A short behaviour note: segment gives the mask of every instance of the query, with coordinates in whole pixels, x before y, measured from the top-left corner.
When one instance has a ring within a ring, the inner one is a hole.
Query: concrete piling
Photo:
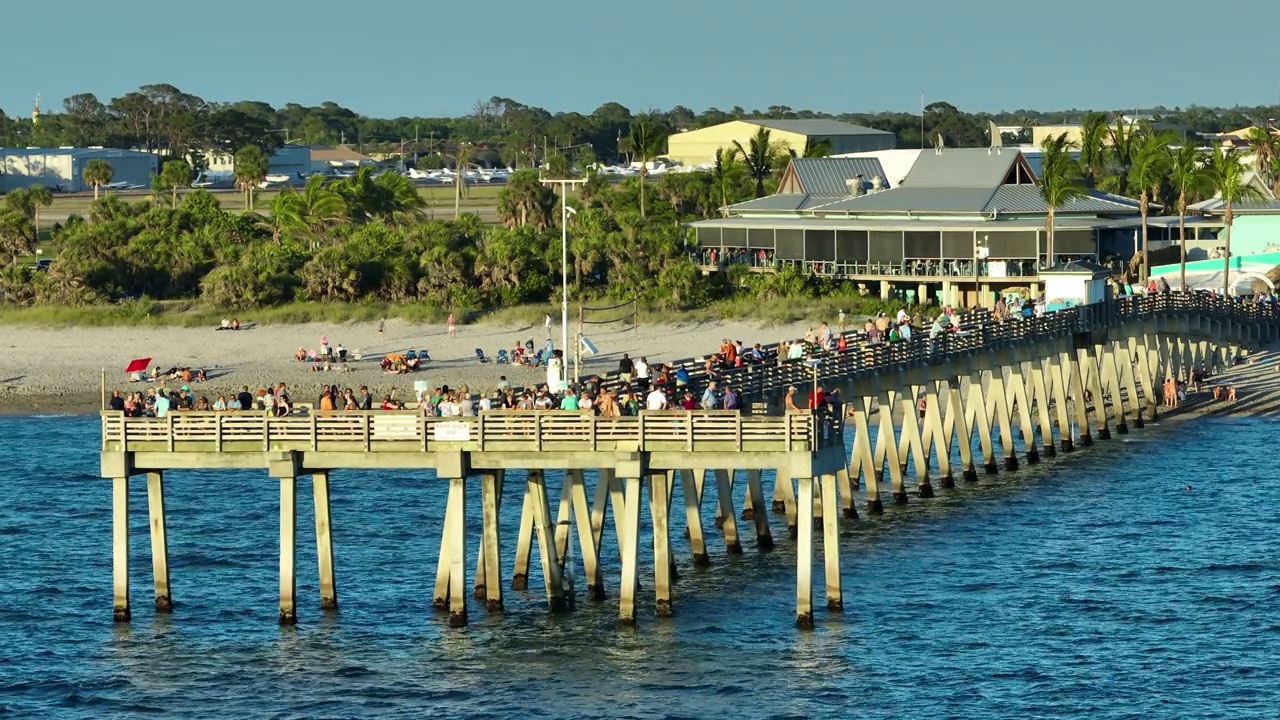
[[[296,604],[296,476],[280,477],[280,536],[279,559],[279,624],[283,626],[293,625],[297,622]]]
[[[172,610],[173,605],[170,586],[163,480],[163,473],[159,471],[147,472],[148,501],[155,596],[155,604],[157,612],[167,612]]]
[[[800,629],[812,629],[814,624],[812,594],[813,530],[813,508],[814,504],[813,477],[800,477],[798,481],[798,533],[796,537],[796,566],[797,570],[796,593],[796,627]]]
[[[131,620],[129,570],[129,478],[126,476],[113,478],[113,552],[113,618],[115,622],[127,622]]]
[[[325,471],[316,471],[312,473],[315,525],[321,606],[322,610],[334,610],[338,608],[333,544],[331,527],[329,472]]]

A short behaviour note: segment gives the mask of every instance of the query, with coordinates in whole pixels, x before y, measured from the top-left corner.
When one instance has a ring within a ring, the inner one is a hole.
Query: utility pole
[[[568,296],[567,273],[567,221],[568,217],[567,198],[567,192],[569,188],[587,181],[573,178],[556,179],[540,178],[540,182],[546,185],[558,185],[560,190],[562,210],[562,337],[561,382],[567,382],[568,342]]]

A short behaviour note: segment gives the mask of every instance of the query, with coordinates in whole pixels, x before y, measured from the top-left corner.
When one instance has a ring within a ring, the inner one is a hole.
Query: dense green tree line
[[[147,202],[128,203],[109,193],[92,203],[87,217],[73,216],[38,242],[57,251],[47,271],[15,261],[36,247],[35,212],[49,200],[25,189],[8,194],[0,211],[0,292],[10,304],[89,305],[137,295],[157,299],[198,299],[215,308],[242,309],[294,301],[423,303],[463,311],[546,301],[557,293],[560,264],[559,197],[533,170],[517,171],[499,196],[501,225],[484,225],[475,214],[459,214],[449,221],[427,219],[422,198],[406,177],[365,167],[352,177],[335,180],[314,176],[303,188],[282,190],[261,214],[224,212],[213,194],[195,190],[175,202],[169,193]],[[674,309],[703,304],[728,292],[722,280],[704,277],[686,255],[684,221],[718,215],[722,202],[750,198],[753,186],[736,157],[726,156],[720,177],[707,172],[669,174],[648,182],[649,205],[642,213],[640,177],[612,184],[593,174],[569,201],[577,209],[569,227],[571,280],[577,297],[640,298],[650,305]],[[180,182],[190,169],[173,160],[160,175],[170,184]]]
[[[531,167],[548,161],[553,154],[567,155],[572,162],[597,159],[609,161],[635,157],[630,130],[638,116],[651,117],[674,133],[736,119],[762,117],[786,119],[831,118],[895,132],[901,147],[920,147],[923,139],[942,135],[949,147],[987,145],[987,122],[1022,128],[1020,140],[1028,139],[1030,126],[1079,121],[1084,112],[1075,110],[1048,112],[1021,109],[1010,112],[967,113],[946,102],[931,103],[922,112],[832,113],[773,106],[763,109],[711,108],[698,113],[680,105],[669,110],[637,113],[615,102],[606,103],[590,113],[554,112],[500,97],[477,102],[467,115],[449,118],[408,117],[370,118],[331,102],[309,107],[290,102],[280,109],[259,101],[211,102],[167,84],[152,84],[104,102],[90,92],[66,97],[59,112],[44,110],[37,125],[25,116],[0,114],[0,146],[75,146],[98,145],[155,149],[174,156],[200,158],[211,151],[233,153],[250,144],[269,152],[287,141],[313,145],[350,144],[366,151],[399,151],[424,156],[424,164],[454,163],[455,152],[465,143],[473,146],[473,161],[490,166]],[[1280,117],[1280,107],[1225,108],[1156,108],[1139,111],[1199,133],[1232,130]]]

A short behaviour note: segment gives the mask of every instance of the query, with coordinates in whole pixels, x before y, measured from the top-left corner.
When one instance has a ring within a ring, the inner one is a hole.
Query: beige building
[[[733,147],[734,140],[747,148],[752,137],[762,128],[769,130],[771,143],[802,156],[807,146],[824,141],[830,144],[829,154],[834,155],[846,153],[892,149],[896,146],[896,136],[889,132],[832,120],[795,120],[746,119],[727,122],[713,126],[671,135],[668,140],[667,157],[685,166],[710,165],[717,149]]]

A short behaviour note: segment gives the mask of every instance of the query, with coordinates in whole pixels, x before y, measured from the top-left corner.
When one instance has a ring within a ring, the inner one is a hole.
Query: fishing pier
[[[522,501],[511,566],[512,589],[527,590],[535,544],[548,606],[560,611],[572,604],[564,566],[571,561],[591,600],[604,601],[607,587],[600,556],[604,534],[612,531],[621,556],[616,592],[620,622],[635,622],[641,542],[653,543],[652,586],[659,615],[674,611],[674,558],[670,541],[674,498],[679,494],[694,565],[709,562],[703,492],[707,481],[716,484],[715,523],[729,553],[742,553],[739,517],[759,550],[774,547],[770,514],[783,514],[796,557],[796,624],[812,627],[815,547],[820,547],[827,610],[843,609],[839,525],[897,504],[933,497],[935,480],[943,489],[1091,445],[1156,419],[1161,382],[1203,366],[1213,373],[1229,367],[1251,347],[1277,338],[1280,318],[1276,309],[1194,294],[1115,299],[1032,318],[994,322],[986,313],[969,318],[955,335],[885,344],[852,343],[848,352],[822,354],[816,362],[753,366],[730,371],[727,380],[742,391],[751,414],[722,411],[666,411],[614,418],[567,412],[487,412],[472,418],[426,418],[415,412],[321,412],[277,418],[258,413],[173,412],[163,418],[133,418],[102,412],[101,468],[113,487],[113,599],[115,621],[131,620],[129,531],[131,478],[145,475],[155,601],[158,611],[172,610],[164,503],[166,474],[196,469],[254,469],[280,482],[279,618],[282,625],[297,622],[296,558],[298,480],[311,477],[322,609],[339,607],[329,486],[334,472],[352,469],[434,471],[423,490],[446,503],[432,597],[454,626],[466,625],[469,592],[493,612],[502,610],[508,529],[498,521],[503,501]],[[842,411],[783,412],[780,400],[789,386],[810,390],[817,383],[842,389]],[[480,484],[481,519],[474,571],[468,561],[468,482]],[[690,359],[691,388],[705,385],[700,365]],[[734,507],[733,487],[746,483],[744,507]],[[560,471],[559,488],[548,482],[548,471]],[[646,494],[650,523],[640,523]]]

